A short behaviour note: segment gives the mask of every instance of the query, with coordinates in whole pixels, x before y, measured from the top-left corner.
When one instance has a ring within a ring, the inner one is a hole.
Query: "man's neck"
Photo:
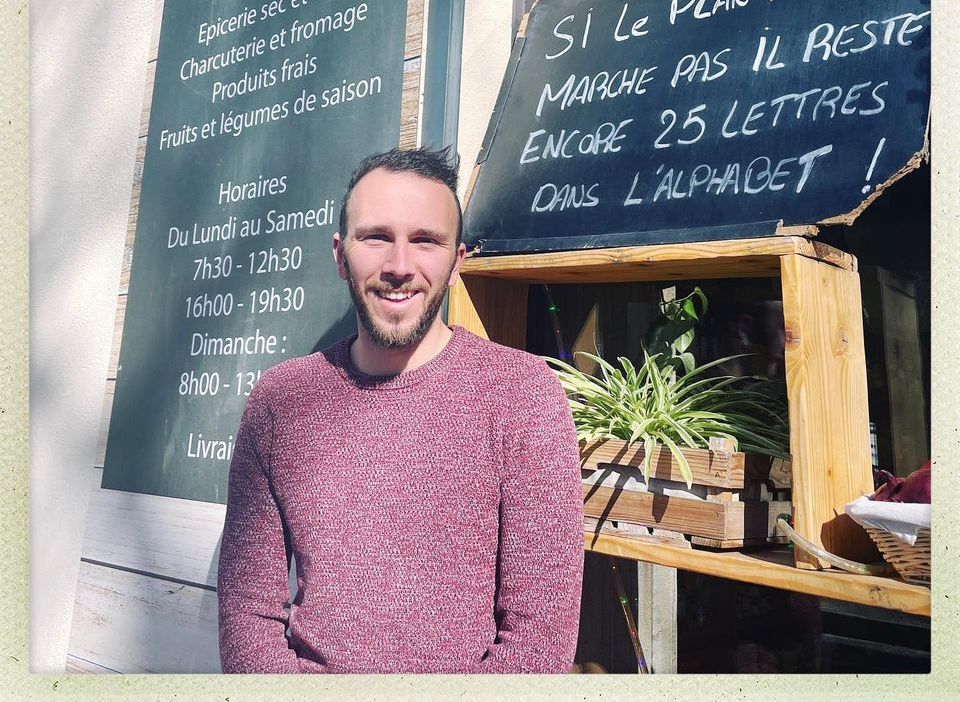
[[[362,373],[373,376],[387,376],[413,370],[427,363],[437,356],[445,347],[452,335],[451,331],[438,317],[420,342],[409,347],[394,349],[383,348],[372,341],[358,320],[358,337],[351,345],[349,351],[351,362]]]

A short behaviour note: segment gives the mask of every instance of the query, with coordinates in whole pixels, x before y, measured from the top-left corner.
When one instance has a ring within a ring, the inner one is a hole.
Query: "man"
[[[363,160],[351,180],[341,206],[339,232],[333,236],[333,255],[352,296],[358,320],[357,334],[322,352],[284,362],[263,375],[249,399],[236,440],[218,575],[221,661],[224,672],[567,672],[576,648],[583,560],[581,492],[575,431],[562,389],[542,360],[445,325],[437,314],[447,288],[455,284],[465,253],[455,171],[442,152],[395,150]],[[288,553],[296,557],[297,593],[288,611]]]

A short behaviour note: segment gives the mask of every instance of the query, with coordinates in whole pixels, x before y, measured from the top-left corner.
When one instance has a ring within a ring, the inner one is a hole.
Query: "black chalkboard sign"
[[[920,161],[925,151],[929,111],[931,17],[929,0],[792,1],[780,0],[541,0],[532,10],[514,48],[479,158],[465,217],[466,240],[483,252],[553,250],[773,235],[780,226],[849,221],[890,181]]]
[[[363,155],[397,146],[399,139],[406,3],[382,0],[265,0],[256,2],[165,0],[129,288],[102,486],[114,489],[223,503],[236,431],[248,394],[262,371],[289,357],[307,354],[355,328],[351,302],[331,258],[331,237],[336,228],[339,202],[353,167]]]

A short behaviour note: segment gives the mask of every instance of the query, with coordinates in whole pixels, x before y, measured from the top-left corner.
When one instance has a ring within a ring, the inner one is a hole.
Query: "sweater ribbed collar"
[[[361,389],[380,390],[389,390],[405,388],[444,373],[454,365],[455,360],[467,337],[467,332],[460,326],[450,326],[452,335],[442,350],[428,362],[412,370],[393,375],[369,375],[362,372],[355,366],[350,357],[349,348],[357,338],[357,333],[336,343],[332,356],[336,369],[349,383]]]

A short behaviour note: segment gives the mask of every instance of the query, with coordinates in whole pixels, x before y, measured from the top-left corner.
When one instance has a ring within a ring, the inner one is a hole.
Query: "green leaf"
[[[692,471],[686,458],[678,446],[667,436],[663,436],[662,439],[664,443],[669,449],[679,465],[683,477],[687,484],[688,489],[692,487]]]
[[[649,486],[649,476],[653,454],[656,448],[656,440],[649,434],[644,437],[644,458],[643,462],[644,480]]]

